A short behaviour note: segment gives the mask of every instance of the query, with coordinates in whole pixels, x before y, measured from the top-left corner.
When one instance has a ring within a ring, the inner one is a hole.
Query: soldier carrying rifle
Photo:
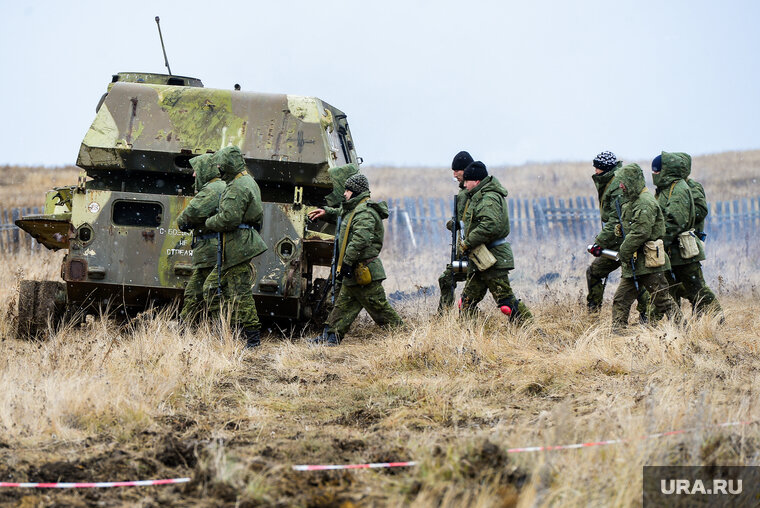
[[[623,192],[622,201],[616,202],[616,211],[619,215],[620,226],[616,232],[622,239],[619,251],[619,258],[622,264],[622,278],[613,299],[612,320],[613,331],[620,331],[627,326],[631,305],[644,286],[651,296],[651,302],[654,307],[653,316],[667,315],[672,318],[681,319],[683,315],[668,291],[668,284],[664,274],[670,270],[670,261],[666,253],[662,239],[665,232],[665,222],[663,213],[654,197],[647,189],[642,170],[638,164],[629,164],[618,170],[619,186]]]
[[[463,178],[464,170],[474,160],[467,151],[460,151],[453,159],[451,166],[454,178],[458,183],[460,191],[455,197],[452,219],[447,222],[446,226],[452,233],[452,259],[438,279],[439,286],[441,295],[438,306],[439,315],[454,305],[456,287],[457,283],[466,281],[466,269],[462,270],[455,269],[455,264],[462,256],[459,246],[459,236],[461,236],[461,220],[467,198],[467,190],[464,186]]]
[[[619,220],[615,208],[615,202],[622,198],[623,191],[620,187],[620,180],[616,173],[624,164],[610,151],[603,151],[592,160],[595,173],[592,177],[598,192],[600,216],[602,223],[602,228],[595,239],[595,243],[587,250],[596,257],[587,270],[586,275],[588,291],[587,300],[587,307],[590,312],[598,312],[602,306],[604,292],[608,276],[620,267],[621,261],[602,256],[602,251],[606,249],[617,251],[620,247],[622,240],[621,236],[614,234],[619,227]],[[645,291],[641,291],[637,296],[640,321],[646,322],[649,296]]]
[[[386,202],[377,202],[370,200],[369,182],[364,174],[356,173],[345,181],[345,200],[339,208],[328,207],[317,209],[309,213],[310,220],[322,218],[335,223],[340,216],[340,227],[336,232],[335,240],[338,244],[337,275],[342,283],[335,305],[327,319],[327,327],[321,335],[310,339],[310,343],[317,345],[337,346],[341,341],[360,312],[364,308],[377,324],[383,326],[402,326],[403,321],[387,301],[382,282],[386,277],[379,255],[383,246],[384,228],[381,220],[388,218],[388,208]]]

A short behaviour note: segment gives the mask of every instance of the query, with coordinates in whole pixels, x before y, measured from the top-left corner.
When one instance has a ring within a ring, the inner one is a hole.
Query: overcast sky
[[[159,14],[172,72],[201,78],[206,87],[229,88],[239,82],[244,90],[317,96],[346,112],[359,154],[370,164],[446,166],[461,148],[490,165],[517,164],[527,161],[589,160],[601,150],[612,150],[625,159],[648,159],[663,149],[697,154],[760,148],[760,28],[760,2],[750,1],[440,1],[233,1],[24,2],[1,0],[0,53],[2,112],[0,127],[0,164],[59,165],[74,164],[82,138],[94,117],[94,109],[113,73],[121,71],[166,72],[154,17]]]

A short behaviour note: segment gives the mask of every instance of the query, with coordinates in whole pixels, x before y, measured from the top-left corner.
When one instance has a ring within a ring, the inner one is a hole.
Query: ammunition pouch
[[[355,267],[353,274],[355,280],[358,285],[363,286],[370,284],[372,280],[371,272],[368,265],[377,258],[371,258],[366,260],[358,262]]]
[[[481,244],[469,251],[469,259],[474,263],[476,268],[480,271],[484,271],[496,264],[497,260],[484,244]]]
[[[679,252],[682,259],[689,259],[698,256],[700,252],[700,250],[698,242],[700,241],[694,231],[694,228],[679,234],[677,238],[679,248]]]
[[[657,268],[665,265],[665,251],[662,239],[658,239],[655,241],[648,241],[644,243],[643,250],[645,258],[645,267],[650,268]]]

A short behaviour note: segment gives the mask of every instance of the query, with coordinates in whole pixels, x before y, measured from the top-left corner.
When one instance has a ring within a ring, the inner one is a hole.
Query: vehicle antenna
[[[166,66],[170,75],[172,75],[165,49],[164,43],[161,30],[160,24],[160,20],[159,16],[154,17],[158,27],[158,28],[161,44]]]

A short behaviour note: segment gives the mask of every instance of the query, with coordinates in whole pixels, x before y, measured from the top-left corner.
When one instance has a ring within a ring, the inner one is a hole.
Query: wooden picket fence
[[[557,239],[571,239],[591,243],[601,227],[597,199],[591,196],[587,197],[562,198],[546,197],[529,199],[507,198],[511,230],[509,237],[510,241]],[[440,246],[450,243],[450,233],[444,226],[453,214],[453,198],[418,198],[388,199],[390,215],[386,225],[386,245],[403,249],[421,246]],[[755,238],[760,228],[760,197],[708,203],[709,212],[705,227],[709,241],[743,241],[749,238]],[[0,252],[24,250],[34,252],[40,250],[40,245],[16,226],[14,222],[22,216],[41,213],[39,208],[17,208],[9,210],[0,210]]]
[[[8,210],[0,208],[0,252],[16,252],[20,250],[27,250],[30,252],[40,251],[41,245],[30,236],[16,226],[15,221],[26,215],[41,214],[43,209],[35,207],[27,207],[25,208],[15,208]]]
[[[507,198],[510,222],[510,241],[556,239],[571,239],[591,243],[601,227],[597,197],[584,197],[564,198],[546,197],[529,199]],[[453,215],[453,197],[449,200],[441,198],[405,198],[388,200],[390,215],[386,229],[386,243],[398,247],[406,246],[433,245],[438,246],[450,243],[452,235],[444,226]],[[710,241],[736,241],[754,238],[760,229],[760,197],[708,203],[709,214],[705,224],[705,230]]]

